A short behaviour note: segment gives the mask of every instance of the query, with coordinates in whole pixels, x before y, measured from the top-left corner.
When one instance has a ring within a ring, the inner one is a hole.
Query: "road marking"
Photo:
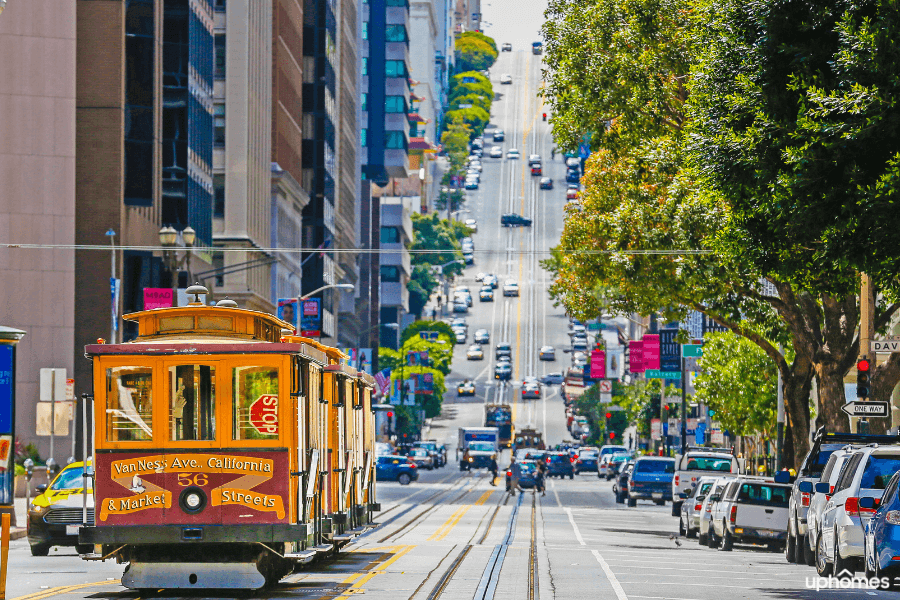
[[[488,490],[473,504],[465,505],[456,511],[433,535],[428,538],[428,541],[439,541],[444,539],[461,520],[466,513],[474,506],[479,506],[484,504],[490,497],[494,490]]]
[[[115,580],[111,581],[103,581],[88,583],[66,586],[55,587],[12,599],[13,600],[40,600],[57,595],[67,594],[75,591],[93,586],[109,585],[114,584],[120,584],[120,580]]]
[[[578,540],[581,545],[586,545],[586,544],[574,519],[572,512],[570,508],[567,507],[563,510],[565,511],[572,526],[577,540]],[[555,486],[554,491],[555,493]]]
[[[615,592],[618,599],[621,600],[629,600],[622,586],[609,566],[597,550],[591,550],[592,553],[602,568]]]
[[[362,586],[377,575],[382,573],[386,568],[398,560],[417,546],[413,545],[403,547],[399,552],[364,575],[358,574],[351,575],[341,583],[348,584],[353,584],[348,588],[339,596],[334,600],[345,600],[361,592]]]

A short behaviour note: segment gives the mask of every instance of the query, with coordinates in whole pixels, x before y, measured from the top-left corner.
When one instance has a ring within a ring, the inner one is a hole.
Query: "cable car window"
[[[275,439],[279,437],[278,403],[279,384],[278,379],[278,367],[239,367],[233,369],[233,440],[258,440]]]
[[[106,422],[107,440],[112,442],[127,441],[148,441],[152,439],[152,367],[121,366],[107,369],[107,418]]]
[[[215,367],[207,365],[177,365],[169,368],[170,396],[170,433],[172,441],[193,440],[209,441],[215,439]]]

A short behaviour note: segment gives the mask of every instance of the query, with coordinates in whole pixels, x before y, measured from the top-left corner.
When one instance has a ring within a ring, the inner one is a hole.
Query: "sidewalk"
[[[14,505],[17,526],[10,529],[10,540],[15,540],[23,538],[26,536],[27,507],[25,498],[15,498]]]

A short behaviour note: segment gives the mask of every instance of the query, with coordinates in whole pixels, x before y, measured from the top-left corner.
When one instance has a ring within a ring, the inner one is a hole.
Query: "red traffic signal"
[[[393,416],[393,412],[389,411],[387,413],[387,417],[390,418],[394,417]]]
[[[610,432],[609,434],[609,438],[610,440],[614,440],[616,435],[615,432]]]
[[[605,415],[605,416],[607,419],[611,419],[612,415],[612,413],[611,412],[607,412]]]
[[[870,364],[868,359],[863,358],[858,360],[857,365],[857,371],[864,372],[868,372],[870,369]]]

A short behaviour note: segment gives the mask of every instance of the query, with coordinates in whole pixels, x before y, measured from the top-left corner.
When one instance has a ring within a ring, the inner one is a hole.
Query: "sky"
[[[540,29],[544,21],[544,12],[547,6],[547,0],[481,0],[482,16],[482,23],[484,33],[494,38],[498,46],[506,42],[512,43],[514,51],[519,50],[530,50],[532,42],[541,40]]]

